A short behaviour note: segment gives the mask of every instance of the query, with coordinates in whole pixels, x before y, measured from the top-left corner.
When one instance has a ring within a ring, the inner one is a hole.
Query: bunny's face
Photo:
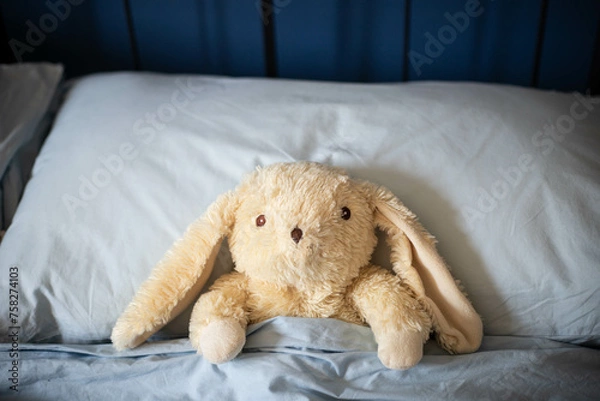
[[[230,248],[237,270],[251,277],[285,286],[290,285],[302,289],[318,286],[345,287],[357,276],[360,268],[368,263],[377,241],[372,207],[365,191],[342,171],[313,163],[274,164],[257,171],[241,184],[237,192],[239,202],[229,242]]]

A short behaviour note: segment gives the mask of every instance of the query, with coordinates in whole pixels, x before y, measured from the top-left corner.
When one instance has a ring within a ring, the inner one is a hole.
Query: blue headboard
[[[600,70],[600,0],[214,0],[3,0],[0,4],[4,31],[2,56],[4,63],[11,58],[21,61],[49,60],[64,63],[68,77],[92,72],[131,69],[243,76],[274,76],[292,78],[371,82],[419,80],[464,80],[507,83],[553,89],[599,92]]]

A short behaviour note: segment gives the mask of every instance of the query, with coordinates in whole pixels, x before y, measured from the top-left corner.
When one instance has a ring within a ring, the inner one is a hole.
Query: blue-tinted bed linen
[[[19,352],[20,366],[19,394],[15,399],[46,400],[70,399],[77,400],[159,399],[164,400],[311,400],[334,399],[387,400],[413,399],[418,400],[439,399],[440,394],[452,400],[522,399],[547,400],[553,399],[592,400],[600,395],[600,350],[542,339],[516,337],[486,336],[479,352],[470,355],[450,356],[430,341],[426,346],[424,359],[415,368],[405,371],[388,370],[379,362],[376,352],[376,344],[369,328],[328,319],[276,318],[250,327],[246,346],[242,354],[231,362],[221,365],[212,365],[195,353],[187,339],[155,341],[123,353],[116,353],[110,344],[83,345],[23,344]],[[0,395],[3,399],[16,397],[4,382]],[[3,343],[2,366],[10,364],[7,345]]]

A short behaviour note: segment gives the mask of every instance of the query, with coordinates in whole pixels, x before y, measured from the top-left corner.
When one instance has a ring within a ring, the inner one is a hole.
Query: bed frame
[[[188,0],[166,1],[117,0],[108,2],[96,0],[54,0],[47,2],[4,0],[0,6],[1,62],[46,60],[64,63],[68,77],[100,71],[123,70],[143,70],[243,76],[256,76],[365,82],[428,80],[462,80],[505,83],[566,91],[600,93],[600,2],[593,0],[535,0],[517,4],[511,0],[368,0]],[[36,31],[45,38],[36,41]]]

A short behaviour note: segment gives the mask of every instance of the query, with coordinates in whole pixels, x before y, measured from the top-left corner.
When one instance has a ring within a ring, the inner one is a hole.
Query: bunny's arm
[[[359,276],[351,286],[347,295],[361,316],[371,327],[378,345],[378,356],[386,367],[394,369],[407,369],[417,364],[422,356],[423,344],[428,338],[431,326],[431,318],[414,295],[410,288],[403,284],[400,278],[389,271],[377,266],[370,265],[362,269]]]
[[[247,287],[248,283],[245,274],[234,272],[221,277],[211,287],[209,291],[201,296],[194,307],[191,317],[189,329],[191,342],[195,349],[212,363],[223,363],[235,357],[242,349],[246,339],[247,315],[246,303],[248,291]]]

